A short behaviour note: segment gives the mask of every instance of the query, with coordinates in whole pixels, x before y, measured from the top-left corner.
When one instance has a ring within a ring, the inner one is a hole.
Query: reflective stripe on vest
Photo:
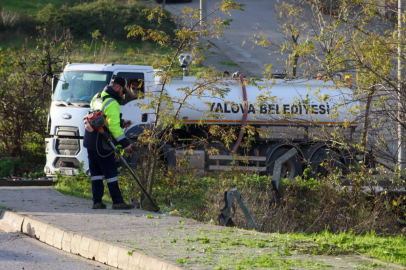
[[[101,110],[103,113],[103,115],[105,110],[111,102],[115,101],[115,99],[114,98],[110,98],[102,107]]]

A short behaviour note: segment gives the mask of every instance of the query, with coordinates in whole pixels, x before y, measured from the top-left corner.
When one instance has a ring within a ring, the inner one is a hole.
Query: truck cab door
[[[149,79],[151,76],[144,71],[139,71],[117,70],[113,76],[118,76],[122,77],[126,79],[128,84],[127,90],[133,92],[128,94],[124,97],[121,107],[122,119],[131,121],[132,125],[127,129],[126,136],[130,138],[138,136],[138,134],[142,133],[144,129],[148,127],[151,123],[153,121],[150,115],[149,110],[145,109],[145,105],[149,103],[150,98],[148,93],[151,85],[151,81]]]

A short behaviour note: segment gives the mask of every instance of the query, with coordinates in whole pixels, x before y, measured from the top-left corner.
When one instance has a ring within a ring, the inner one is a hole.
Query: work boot
[[[92,207],[92,209],[106,209],[106,204],[105,204],[101,202],[97,203],[94,203]]]
[[[98,179],[96,180],[92,180],[91,183],[92,188],[93,200],[94,204],[101,202],[102,202],[102,198],[104,194],[104,186],[103,181],[102,179]],[[96,177],[101,177],[99,176],[98,176]]]
[[[112,209],[117,210],[126,210],[133,209],[135,206],[131,204],[121,203],[116,203],[118,204],[113,204]]]
[[[123,203],[124,203],[124,201],[121,192],[119,188],[118,181],[114,181],[114,182],[107,183],[109,190],[111,198],[112,198],[113,204],[113,205],[117,204],[116,205]]]

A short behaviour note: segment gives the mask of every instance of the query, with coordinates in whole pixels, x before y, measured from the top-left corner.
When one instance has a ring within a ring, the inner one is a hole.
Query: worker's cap
[[[126,93],[127,91],[127,82],[124,78],[120,77],[118,77],[118,76],[114,78],[113,82],[117,84],[118,84],[124,88],[123,92]]]

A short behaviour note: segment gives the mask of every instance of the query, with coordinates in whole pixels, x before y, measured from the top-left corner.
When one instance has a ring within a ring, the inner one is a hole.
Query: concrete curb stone
[[[70,252],[74,254],[80,255],[80,251],[82,235],[76,234],[74,234],[72,239],[71,246],[71,250]]]
[[[148,257],[143,254],[140,254],[140,260],[139,264],[144,266],[143,270],[144,268],[144,270],[148,270],[152,269],[150,267],[151,260],[148,260]]]
[[[34,227],[36,234],[37,239],[41,241],[42,242],[46,242],[46,233],[48,226],[48,225],[38,221],[36,229],[35,227]]]
[[[36,238],[35,229],[38,226],[34,223],[38,223],[38,222],[28,217],[26,217],[22,226],[22,232],[25,234],[29,235],[31,237]]]
[[[48,226],[46,227],[45,238],[43,242],[47,243],[49,245],[54,246],[54,240],[55,228],[51,226]]]
[[[24,216],[22,216],[13,212],[5,210],[0,210],[0,220],[3,220],[8,221],[4,224],[0,223],[0,228],[1,230],[4,225],[4,227],[8,227],[8,229],[11,229],[17,231],[21,231],[22,229],[22,225],[24,221]],[[7,229],[5,228],[3,228],[3,229]]]
[[[22,232],[42,242],[45,242],[46,238],[46,232],[48,225],[41,222],[33,219],[29,217],[25,217],[24,221],[22,225]]]
[[[160,261],[156,259],[152,259],[154,260],[150,260],[150,269],[162,270],[163,266],[163,263]]]
[[[62,240],[64,235],[64,231],[58,228],[55,228],[54,239],[54,241],[53,246],[59,249],[62,249]]]
[[[71,252],[71,243],[73,239],[74,234],[73,232],[65,231],[64,230],[64,234],[62,240],[62,245],[61,249],[64,251],[69,252]]]
[[[141,254],[139,253],[132,253],[132,254],[129,259],[129,261],[128,268],[125,270],[137,269],[136,266],[137,268],[140,264],[140,262]]]
[[[119,247],[118,250],[118,257],[117,255],[118,267],[120,269],[127,269],[129,264],[129,259],[131,255],[129,255],[129,251],[126,249]]]
[[[90,243],[91,239],[89,237],[83,236],[82,237],[80,243],[79,253],[82,257],[89,258],[89,251]]]
[[[118,258],[119,248],[117,246],[111,245],[110,246],[108,252],[107,260],[107,264],[112,266],[114,267],[118,267]]]
[[[95,260],[98,261],[98,251],[100,244],[101,243],[97,240],[91,237],[87,237],[91,240],[90,241],[88,252],[89,259]]]
[[[181,268],[162,260],[139,253],[131,251],[125,248],[113,245],[96,239],[60,229],[31,218],[6,210],[0,210],[0,221],[7,218],[14,221],[13,226],[16,230],[35,238],[40,241],[62,250],[115,267],[126,270],[132,270],[136,269],[141,270],[181,270]]]
[[[99,262],[107,264],[108,262],[108,257],[109,249],[111,245],[107,243],[101,241],[98,250],[98,260]]]

